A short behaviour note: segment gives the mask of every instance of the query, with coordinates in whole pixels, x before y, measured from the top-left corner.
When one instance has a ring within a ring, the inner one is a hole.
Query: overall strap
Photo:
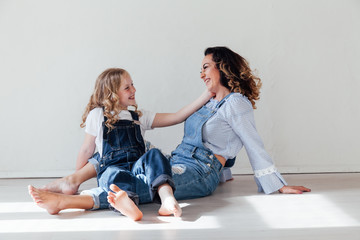
[[[217,104],[215,108],[217,109],[221,107],[223,103],[225,103],[229,97],[234,93],[232,92],[230,93],[226,96],[218,103]]]
[[[142,154],[146,153],[145,152],[145,145],[143,137],[141,133],[140,123],[139,120],[139,116],[137,112],[128,110],[130,112],[132,117],[135,124],[135,129],[137,129],[136,134],[136,138],[138,142],[139,146],[140,148],[141,146]]]
[[[139,117],[137,113],[134,111],[130,111],[129,109],[129,111],[131,115],[133,120],[138,121],[139,121]]]

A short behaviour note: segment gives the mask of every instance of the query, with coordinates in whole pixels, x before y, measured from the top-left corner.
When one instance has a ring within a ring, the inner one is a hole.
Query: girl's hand
[[[152,128],[160,127],[164,127],[174,125],[182,122],[192,114],[200,108],[210,100],[210,98],[214,96],[215,95],[207,90],[205,90],[195,101],[187,105],[175,113],[156,113],[152,126]]]
[[[288,194],[302,194],[304,192],[311,192],[311,189],[307,188],[303,186],[285,186],[279,189],[280,194],[281,193]]]
[[[205,90],[201,95],[200,98],[204,100],[206,102],[210,100],[211,98],[215,96],[215,93],[211,92],[206,89]]]

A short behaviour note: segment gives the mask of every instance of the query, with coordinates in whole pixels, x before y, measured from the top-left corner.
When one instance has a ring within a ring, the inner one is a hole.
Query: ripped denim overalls
[[[185,121],[184,132],[184,136],[182,142],[171,154],[170,162],[172,166],[173,178],[176,189],[175,195],[176,199],[188,199],[202,197],[209,195],[215,190],[219,183],[221,174],[223,167],[212,151],[205,147],[204,147],[202,139],[202,128],[209,118],[213,116],[231,94],[230,93],[218,103],[214,109],[209,108],[204,105],[203,107],[193,114]]]
[[[121,189],[127,192],[128,196],[137,204],[151,202],[160,200],[157,191],[158,187],[167,182],[175,191],[173,180],[171,176],[171,167],[167,158],[157,149],[152,149],[144,154],[145,150],[145,146],[141,131],[140,126],[133,121],[127,120],[119,120],[114,124],[114,128],[110,132],[105,123],[108,118],[104,117],[103,128],[103,156],[100,158],[98,154],[89,160],[95,167],[97,172],[98,188],[85,191],[81,194],[93,195],[94,205],[93,209],[109,208],[109,204],[107,201],[107,193],[111,184],[115,184]],[[138,116],[135,112],[130,111],[133,119],[138,121]]]

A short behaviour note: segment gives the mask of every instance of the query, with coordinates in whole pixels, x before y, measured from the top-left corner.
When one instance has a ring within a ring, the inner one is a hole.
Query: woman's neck
[[[218,90],[215,94],[216,94],[214,98],[216,100],[220,102],[220,101],[230,93],[230,90],[226,89],[228,88],[223,87],[222,88]]]

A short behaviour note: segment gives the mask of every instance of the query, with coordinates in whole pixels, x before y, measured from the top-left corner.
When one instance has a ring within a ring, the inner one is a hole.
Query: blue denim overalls
[[[119,120],[114,125],[115,128],[110,131],[105,123],[108,118],[104,117],[103,128],[103,155],[101,158],[97,157],[98,161],[95,167],[97,172],[98,188],[87,191],[94,199],[94,209],[110,208],[107,199],[107,193],[111,184],[115,184],[121,189],[127,192],[129,196],[136,204],[156,201],[160,201],[157,191],[158,187],[167,182],[175,191],[173,180],[171,176],[171,167],[167,158],[157,149],[152,149],[144,154],[145,150],[145,146],[143,138],[141,134],[140,126],[133,121],[127,120]],[[134,112],[130,111],[133,119],[138,122],[138,115]],[[95,156],[92,161],[97,158]]]
[[[204,147],[202,139],[202,127],[216,112],[231,94],[231,92],[219,102],[214,109],[209,108],[204,105],[203,107],[193,114],[185,121],[183,141],[171,154],[170,162],[172,166],[173,178],[176,189],[175,195],[176,199],[188,199],[202,197],[209,195],[215,190],[219,183],[221,170],[222,171],[223,167],[219,161],[209,149]]]

